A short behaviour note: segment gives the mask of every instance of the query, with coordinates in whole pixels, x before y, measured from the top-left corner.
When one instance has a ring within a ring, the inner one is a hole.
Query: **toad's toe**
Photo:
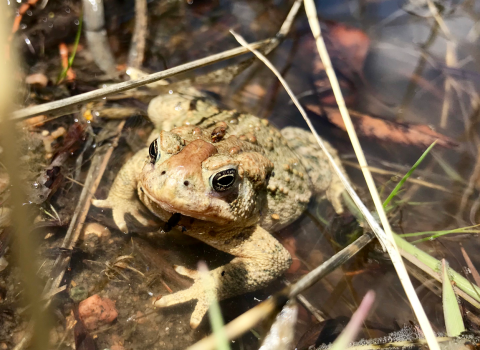
[[[194,329],[198,327],[209,308],[209,304],[206,299],[202,298],[203,299],[199,299],[192,314],[190,321],[190,326]]]
[[[174,268],[177,273],[183,276],[184,276],[188,277],[194,280],[198,279],[199,276],[198,271],[190,269],[187,268],[183,266],[175,265]]]
[[[198,299],[200,294],[198,288],[194,285],[188,289],[164,296],[160,299],[154,302],[154,306],[162,308],[171,306],[183,303],[190,301],[194,299]]]

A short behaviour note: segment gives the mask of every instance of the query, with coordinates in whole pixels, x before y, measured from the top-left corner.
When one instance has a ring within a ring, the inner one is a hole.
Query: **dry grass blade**
[[[147,34],[147,25],[148,21],[147,12],[147,0],[135,0],[135,23],[133,35],[129,52],[128,59],[128,65],[135,68],[140,69],[142,65],[144,59]]]
[[[480,275],[475,267],[472,262],[470,258],[463,247],[461,247],[461,251],[465,261],[466,262],[471,274],[477,285],[480,285]]]
[[[426,181],[410,177],[406,181],[412,183],[425,187],[437,190],[448,193],[453,193],[453,191],[446,188],[446,187],[439,185]],[[373,173],[384,175],[399,176],[399,172],[391,171],[371,166],[367,168]],[[358,163],[342,160],[342,164],[348,166],[358,169],[362,169],[358,164]]]
[[[247,48],[239,47],[221,53],[212,55],[208,57],[184,64],[164,71],[151,74],[145,77],[116,84],[113,84],[104,88],[77,95],[60,100],[26,108],[11,113],[11,119],[16,120],[21,120],[38,115],[44,114],[51,117],[69,113],[81,104],[103,98],[103,97],[115,94],[152,83],[162,79],[170,78],[178,74],[241,55],[250,51]],[[271,43],[275,38],[253,43],[253,47],[259,48]]]
[[[317,48],[333,90],[335,98],[360,165],[382,224],[385,233],[380,235],[375,231],[379,240],[386,249],[396,270],[403,287],[424,333],[431,350],[439,350],[439,346],[435,339],[435,335],[408,275],[408,274],[397,246],[393,237],[389,222],[372,176],[368,169],[368,165],[351,120],[335,73],[322,36],[314,0],[305,0],[304,2],[310,27],[316,42]]]
[[[277,76],[282,83],[301,113],[320,146],[327,156],[332,167],[340,178],[346,189],[372,229],[389,253],[393,264],[399,272],[399,278],[407,292],[409,299],[413,305],[413,308],[422,327],[425,327],[425,333],[429,342],[433,342],[432,349],[437,350],[439,349],[434,337],[434,333],[412,285],[400,254],[392,238],[389,239],[360,199],[348,181],[343,175],[331,156],[326,149],[318,134],[315,130],[304,110],[287,84],[272,64],[262,55],[257,51],[252,49],[256,56],[266,64]],[[387,219],[377,192],[376,203],[385,219]],[[234,34],[239,42],[248,46],[248,44],[238,35]],[[376,194],[376,188],[370,173],[367,171],[372,185]],[[364,162],[366,163],[363,152],[361,152]],[[390,229],[388,219],[387,221],[387,229]],[[390,237],[392,236],[390,230]],[[363,165],[362,168],[365,172]]]
[[[31,223],[29,219],[28,206],[22,189],[24,184],[19,175],[21,170],[19,164],[20,155],[16,146],[18,139],[15,124],[7,119],[12,107],[11,102],[13,101],[15,66],[16,59],[6,59],[9,48],[7,44],[8,36],[6,27],[10,21],[5,18],[0,23],[0,55],[3,59],[0,65],[0,75],[2,79],[2,85],[0,89],[0,121],[2,125],[0,129],[0,138],[2,150],[2,164],[9,173],[9,185],[11,186],[10,203],[12,210],[11,220],[14,230],[16,243],[11,246],[20,271],[20,277],[22,281],[22,294],[25,302],[31,306],[30,310],[32,318],[35,322],[33,327],[26,327],[35,336],[36,342],[31,348],[35,349],[46,349],[48,345],[50,318],[43,311],[42,307],[39,281],[36,274],[36,268],[33,262],[36,256],[37,244],[35,235],[31,231]],[[3,14],[7,14],[7,3],[3,2],[0,6]],[[3,318],[0,322],[0,328],[4,327]]]
[[[441,29],[445,36],[447,40],[446,49],[446,55],[445,59],[447,67],[455,67],[457,64],[456,49],[456,45],[453,37],[449,29],[432,0],[427,0],[427,4],[430,11],[436,22]],[[440,124],[441,128],[446,128],[447,124],[447,120],[450,109],[450,103],[453,97],[452,91],[453,79],[449,76],[447,76],[445,82],[445,96],[443,102]]]

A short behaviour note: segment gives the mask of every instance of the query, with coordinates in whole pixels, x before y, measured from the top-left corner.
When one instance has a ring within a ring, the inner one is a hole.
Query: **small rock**
[[[92,330],[98,328],[99,326],[113,322],[117,317],[118,313],[115,307],[115,302],[107,298],[102,298],[97,294],[96,294],[84,300],[79,304],[79,316],[82,321],[87,329]]]
[[[124,350],[124,347],[120,345],[112,345],[110,348],[110,350]]]
[[[60,127],[54,131],[51,132],[51,136],[55,139],[60,137],[66,134],[66,129],[64,127]]]
[[[8,261],[4,258],[6,257],[0,257],[0,271],[3,271],[8,265]],[[1,301],[1,296],[0,299]]]
[[[27,119],[23,121],[24,125],[29,126],[40,126],[44,124],[44,121],[48,118],[44,115],[40,115],[38,116],[32,117]]]
[[[103,241],[107,241],[111,236],[111,233],[109,229],[103,225],[101,225],[97,223],[87,223],[84,227],[82,232],[81,235],[80,239],[87,240],[96,237]]]
[[[37,85],[43,87],[47,86],[48,82],[48,78],[43,74],[39,73],[35,73],[35,74],[28,75],[25,80],[25,83],[29,85]]]

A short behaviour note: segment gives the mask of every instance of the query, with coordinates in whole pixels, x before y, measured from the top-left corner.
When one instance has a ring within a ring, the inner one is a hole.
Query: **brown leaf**
[[[354,73],[359,74],[362,70],[369,48],[370,40],[366,33],[357,28],[351,27],[344,24],[333,22],[326,22],[322,27],[323,33],[328,51],[335,69],[340,71],[344,75],[350,79]],[[317,53],[314,40],[313,38],[306,43],[315,58],[313,70],[317,74],[324,71],[324,67]]]
[[[383,141],[387,141],[407,145],[411,145],[419,147],[427,147],[436,140],[438,144],[444,147],[451,148],[459,145],[452,139],[434,131],[428,125],[401,123],[363,114],[350,110],[350,115],[356,131],[361,136],[372,137]],[[321,108],[316,105],[306,105],[307,109],[317,114],[326,116],[330,122],[334,124],[342,130],[346,130],[343,120],[338,109],[334,108]]]

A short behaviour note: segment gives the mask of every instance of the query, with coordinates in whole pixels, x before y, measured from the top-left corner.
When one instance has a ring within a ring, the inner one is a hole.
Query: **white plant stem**
[[[322,36],[314,0],[304,0],[304,4],[308,19],[309,24],[316,42],[317,48],[331,85],[340,112],[358,160],[384,230],[383,234],[376,234],[379,240],[386,249],[389,255],[419,323],[431,350],[440,350],[439,346],[432,328],[413,286],[394,239],[389,222],[383,207],[383,204],[378,194],[377,188],[368,167],[367,162],[356,133],[347,108],[324,41]]]
[[[360,147],[356,152],[361,167],[369,187],[373,186],[374,191],[372,195],[377,208],[380,207],[379,213],[381,220],[386,222],[386,229],[389,233],[388,237],[363,203],[337,165],[325,146],[322,140],[316,131],[302,106],[286,82],[278,71],[265,56],[250,46],[242,37],[231,30],[232,34],[241,45],[247,48],[255,54],[277,77],[302,115],[319,145],[326,155],[332,167],[344,185],[346,189],[385,249],[389,254],[416,315],[432,350],[439,350],[438,342],[436,342],[434,333],[412,285],[392,235],[389,223],[380,200],[363,152]],[[359,143],[345,104],[338,82],[335,75],[324,43],[321,34],[313,1],[305,1],[305,5],[311,28],[314,21],[312,31],[317,42],[317,47],[325,53],[328,59],[325,61],[322,53],[321,55],[322,61],[325,67],[332,86],[336,99],[340,95],[339,109],[342,115],[347,114],[350,126],[345,122],[349,135],[353,133],[352,143],[355,149],[355,139],[358,148]],[[311,15],[313,5],[314,20]],[[331,75],[333,72],[334,81],[332,82]]]

